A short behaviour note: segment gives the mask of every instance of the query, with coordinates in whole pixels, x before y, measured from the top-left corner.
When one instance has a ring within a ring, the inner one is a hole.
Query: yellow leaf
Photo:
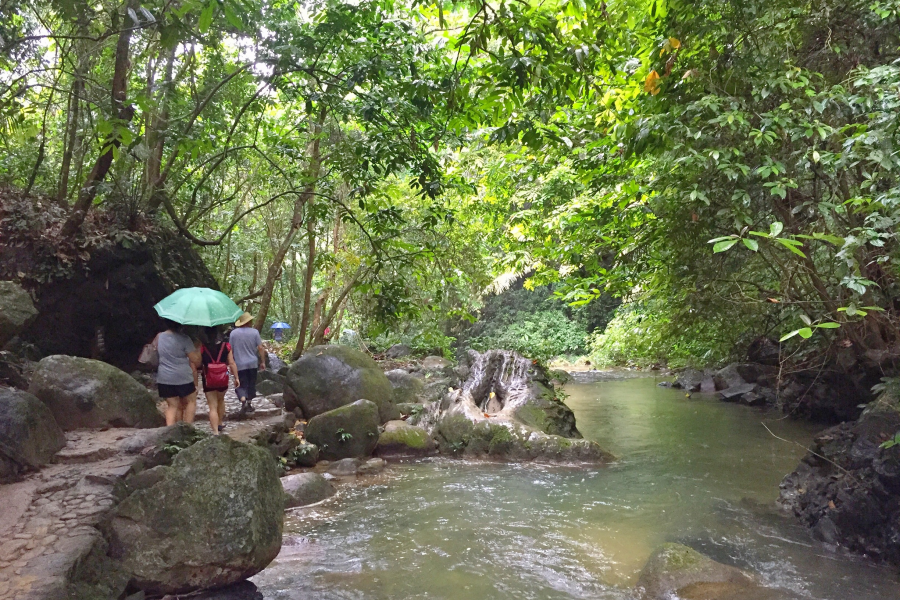
[[[659,83],[660,77],[656,70],[652,70],[648,75],[646,79],[644,85],[644,91],[653,95],[657,95],[660,91],[659,87]]]
[[[677,38],[671,37],[668,40],[669,44],[673,49],[677,49],[681,47],[681,42]]]

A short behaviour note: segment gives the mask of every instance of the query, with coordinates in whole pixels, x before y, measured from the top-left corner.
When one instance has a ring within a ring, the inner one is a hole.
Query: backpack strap
[[[223,362],[221,360],[222,354],[226,345],[226,343],[221,341],[220,345],[220,349],[218,355],[218,356],[215,362],[219,363]]]

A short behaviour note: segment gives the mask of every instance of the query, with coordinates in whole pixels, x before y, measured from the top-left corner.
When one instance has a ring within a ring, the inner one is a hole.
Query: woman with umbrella
[[[166,330],[157,337],[157,348],[159,356],[158,385],[160,396],[166,400],[166,423],[171,425],[180,420],[192,423],[196,408],[197,382],[198,369],[202,363],[200,351],[191,339],[181,331],[183,325],[193,325],[211,327],[234,321],[243,312],[232,300],[220,292],[207,288],[184,288],[173,293],[155,305],[155,309],[166,325]]]
[[[166,329],[157,337],[157,348],[159,359],[157,382],[159,395],[166,400],[165,416],[167,426],[182,420],[192,424],[196,408],[197,382],[197,369],[201,363],[200,354],[190,337],[183,333],[181,324],[169,319],[163,319]]]

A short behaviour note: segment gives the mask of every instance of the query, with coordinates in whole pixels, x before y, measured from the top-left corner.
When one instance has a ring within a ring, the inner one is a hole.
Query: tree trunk
[[[171,90],[176,47],[174,45],[167,53],[164,81],[159,95],[157,109],[153,115],[148,130],[148,147],[150,151],[146,166],[146,180],[148,184],[150,196],[153,197],[160,185],[160,174],[162,158],[169,118],[168,101]],[[160,49],[160,59],[163,59],[163,49]]]
[[[259,330],[264,325],[271,302],[275,285],[285,257],[290,248],[297,233],[303,223],[303,208],[307,205],[307,220],[311,221],[310,210],[317,185],[321,166],[320,143],[320,133],[326,117],[326,111],[323,107],[316,119],[311,125],[310,132],[312,138],[308,145],[309,163],[306,176],[306,184],[295,200],[291,225],[281,244],[275,253],[269,265],[266,279],[260,300],[260,305],[254,323],[254,327]]]
[[[312,282],[315,268],[316,247],[315,226],[315,220],[312,215],[313,202],[311,200],[307,206],[307,220],[308,252],[306,270],[304,281],[304,298],[303,307],[301,315],[301,323],[294,354],[300,356],[305,348],[306,336],[309,325]]]
[[[84,86],[80,73],[76,73],[72,86],[69,102],[68,116],[69,120],[64,141],[65,145],[62,161],[57,199],[61,206],[67,206],[69,178],[73,153],[77,143],[77,135],[80,107],[80,100],[83,94]]]
[[[112,99],[112,115],[119,121],[118,126],[127,126],[134,114],[134,106],[126,105],[127,93],[127,78],[130,65],[129,56],[132,27],[125,25],[129,22],[128,11],[135,11],[139,6],[139,0],[128,0],[124,14],[120,16],[123,26],[117,40],[114,71],[111,91]],[[71,237],[79,232],[101,184],[105,178],[112,164],[114,152],[121,144],[121,138],[114,133],[105,141],[100,155],[82,187],[80,194],[61,232],[64,237]]]

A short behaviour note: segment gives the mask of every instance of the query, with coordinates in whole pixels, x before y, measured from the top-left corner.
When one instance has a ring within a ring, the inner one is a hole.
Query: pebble
[[[12,537],[15,539],[24,540],[28,540],[32,538],[33,537],[31,534],[21,533],[20,534],[16,534]]]

